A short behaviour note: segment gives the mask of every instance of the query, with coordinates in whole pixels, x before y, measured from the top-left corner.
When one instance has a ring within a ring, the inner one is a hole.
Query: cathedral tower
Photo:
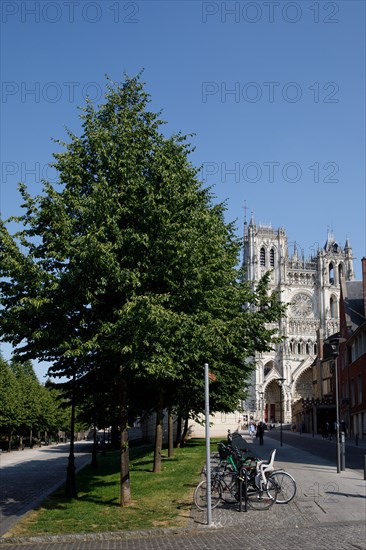
[[[305,258],[297,243],[291,243],[291,253],[284,228],[274,229],[269,225],[256,225],[252,214],[250,222],[244,224],[244,264],[246,276],[254,288],[265,272],[270,271],[270,290],[279,291],[282,301],[288,304],[286,318],[281,321],[278,332],[286,338],[273,351],[259,354],[254,358],[256,367],[252,375],[250,393],[243,407],[254,420],[280,421],[280,402],[282,402],[283,417],[282,421],[288,423],[292,421],[292,404],[300,398],[312,397],[312,365],[317,353],[317,340],[318,330],[325,338],[339,330],[339,302],[341,276],[350,281],[354,279],[352,250],[348,238],[343,248],[336,242],[332,232],[328,232],[327,240],[323,248],[318,245],[309,258]]]

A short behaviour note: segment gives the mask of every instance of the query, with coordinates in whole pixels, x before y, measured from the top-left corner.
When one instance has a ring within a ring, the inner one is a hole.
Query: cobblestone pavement
[[[244,529],[243,526],[218,529],[207,529],[199,531],[191,529],[183,533],[179,533],[174,531],[157,533],[143,533],[133,536],[106,534],[88,539],[84,536],[73,536],[52,540],[42,539],[17,543],[10,543],[2,542],[0,547],[5,550],[156,550],[189,550],[193,549],[226,550],[293,550],[299,548],[306,550],[366,550],[366,535],[365,524],[350,522],[322,525],[314,525],[300,528],[295,526],[288,528],[270,526],[264,521],[256,522],[248,519],[248,523]]]
[[[298,494],[291,503],[284,505],[274,505],[268,510],[239,512],[238,506],[220,505],[212,511],[212,523],[207,527],[207,514],[193,507],[187,529],[155,529],[150,531],[70,535],[24,539],[0,539],[0,550],[108,550],[120,549],[129,550],[183,550],[187,549],[234,550],[293,550],[299,548],[306,550],[316,548],[322,550],[366,550],[366,484],[363,470],[348,469],[337,474],[333,459],[322,458],[295,446],[296,440],[282,446],[278,442],[267,437],[263,448],[252,441],[253,453],[266,457],[276,447],[276,466],[286,468],[297,480]],[[313,445],[309,439],[309,450]]]

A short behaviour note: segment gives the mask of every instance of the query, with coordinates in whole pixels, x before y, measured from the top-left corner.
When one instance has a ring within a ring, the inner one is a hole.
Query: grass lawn
[[[153,456],[152,446],[132,446],[130,450],[130,475],[132,503],[122,509],[119,505],[119,452],[110,452],[104,455],[98,454],[98,467],[93,469],[88,465],[77,476],[77,485],[78,499],[65,499],[63,488],[46,499],[40,508],[28,513],[6,536],[29,536],[50,534],[87,533],[107,531],[148,529],[159,527],[181,527],[187,525],[195,486],[198,484],[201,469],[205,461],[205,439],[191,439],[184,448],[174,450],[174,457],[168,458],[167,451],[162,451],[162,473],[152,474]],[[211,442],[211,451],[217,451],[217,439]]]

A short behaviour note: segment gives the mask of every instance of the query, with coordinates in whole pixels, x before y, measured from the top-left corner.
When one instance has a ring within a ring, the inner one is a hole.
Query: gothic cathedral
[[[353,280],[354,276],[352,251],[348,238],[343,248],[336,242],[332,232],[328,232],[327,241],[322,249],[317,242],[312,255],[306,259],[296,243],[288,243],[285,228],[274,229],[269,225],[256,225],[252,216],[250,222],[244,224],[244,264],[246,277],[254,287],[266,271],[270,271],[270,290],[279,292],[282,300],[288,304],[287,315],[279,327],[279,333],[285,337],[284,342],[278,345],[273,351],[259,354],[254,358],[256,367],[252,374],[247,399],[243,404],[244,413],[255,421],[277,422],[292,423],[292,404],[301,398],[312,397],[312,365],[317,353],[317,340],[319,331],[326,337],[337,332],[339,328],[339,315],[340,279]],[[292,254],[288,251],[291,244]]]

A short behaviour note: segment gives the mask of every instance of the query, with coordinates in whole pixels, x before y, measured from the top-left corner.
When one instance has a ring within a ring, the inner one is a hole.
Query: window
[[[355,386],[354,379],[351,379],[351,406],[354,406],[355,404]]]
[[[358,404],[362,404],[362,379],[361,374],[358,374],[357,377],[357,384],[358,400]]]
[[[314,343],[314,355],[317,355],[317,345],[318,344]]]
[[[330,315],[331,317],[335,317],[334,312],[334,301],[333,297],[332,297],[329,302],[330,308]]]
[[[341,282],[341,277],[343,277],[343,266],[341,263],[338,267],[339,282],[340,280]]]
[[[260,266],[265,266],[266,264],[266,260],[265,249],[262,247],[260,250]]]
[[[346,357],[347,365],[351,363],[352,363],[352,350],[351,346],[347,346],[346,353]]]
[[[355,359],[357,359],[358,358],[360,354],[359,349],[359,337],[356,337],[355,344]]]
[[[330,263],[329,266],[329,282],[330,284],[334,284],[334,267],[332,263]]]
[[[270,267],[274,267],[275,263],[275,254],[274,249],[271,249],[270,252]]]

